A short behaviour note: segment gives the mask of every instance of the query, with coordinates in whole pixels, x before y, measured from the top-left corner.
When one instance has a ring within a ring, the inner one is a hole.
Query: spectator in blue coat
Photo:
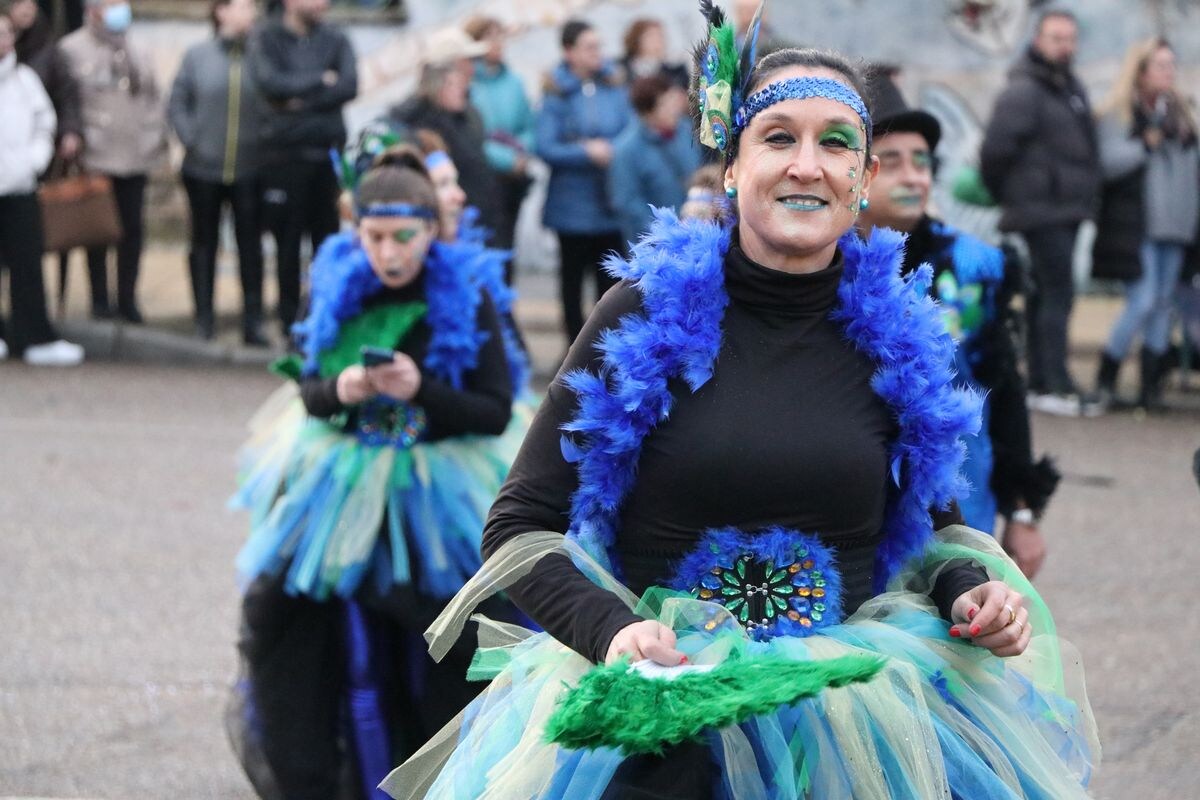
[[[473,39],[487,45],[488,51],[475,60],[473,76],[470,87],[470,101],[482,119],[485,134],[484,151],[489,165],[496,175],[500,186],[499,211],[491,244],[500,249],[512,249],[518,214],[531,183],[528,167],[534,144],[535,118],[522,81],[504,62],[505,28],[500,21],[492,17],[476,16],[467,21],[464,28]],[[511,259],[507,265],[509,284],[514,263]]]
[[[582,298],[584,275],[595,274],[598,297],[614,283],[599,267],[606,253],[624,250],[624,244],[607,192],[607,172],[612,159],[612,143],[632,118],[621,74],[604,60],[599,36],[588,23],[573,19],[564,25],[561,37],[563,60],[547,78],[542,108],[537,119],[536,152],[552,169],[544,213],[544,224],[558,234],[561,262],[560,285],[564,319],[569,340],[573,342],[583,328]]]
[[[691,134],[691,119],[685,116],[686,95],[665,76],[658,74],[636,79],[630,87],[630,100],[637,117],[616,140],[609,177],[609,190],[625,241],[634,242],[648,228],[652,218],[651,206],[671,208],[678,211],[685,201],[690,175],[700,166],[701,156],[695,139]]]

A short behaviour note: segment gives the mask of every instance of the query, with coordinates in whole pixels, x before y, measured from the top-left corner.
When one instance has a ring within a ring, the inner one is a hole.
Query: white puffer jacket
[[[15,52],[0,60],[0,135],[0,196],[32,193],[36,189],[38,176],[48,165],[53,154],[54,140],[57,119],[50,101],[37,75],[31,68],[18,63]]]

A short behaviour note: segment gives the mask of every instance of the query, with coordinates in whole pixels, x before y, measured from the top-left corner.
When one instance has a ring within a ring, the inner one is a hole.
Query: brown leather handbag
[[[63,251],[78,247],[93,247],[114,245],[120,241],[123,234],[111,181],[106,175],[77,172],[71,174],[68,168],[52,169],[50,178],[39,187],[38,196],[42,212],[44,235],[44,251],[50,253]]]

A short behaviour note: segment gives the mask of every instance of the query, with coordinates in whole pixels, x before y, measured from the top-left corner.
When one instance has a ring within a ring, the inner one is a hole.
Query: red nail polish
[[[972,607],[967,611],[968,620],[972,620],[976,613],[977,613],[978,609]]]
[[[981,632],[981,627],[977,624],[971,626],[970,631],[971,636],[978,636]]]
[[[951,637],[958,638],[962,635],[957,627],[951,627],[949,630],[949,634]]]
[[[680,665],[685,665],[689,663],[689,659],[686,655],[681,658]]]

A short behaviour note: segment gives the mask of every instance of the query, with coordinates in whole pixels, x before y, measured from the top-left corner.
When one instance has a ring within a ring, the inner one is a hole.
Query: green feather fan
[[[883,668],[886,658],[870,655],[850,655],[826,660],[802,661],[775,656],[747,659],[731,659],[708,671],[690,671],[670,679],[644,675],[624,661],[591,669],[561,700],[546,726],[545,739],[571,749],[609,747],[618,748],[627,754],[662,753],[664,747],[699,738],[706,729],[726,727],[815,695],[824,689],[870,680]]]

